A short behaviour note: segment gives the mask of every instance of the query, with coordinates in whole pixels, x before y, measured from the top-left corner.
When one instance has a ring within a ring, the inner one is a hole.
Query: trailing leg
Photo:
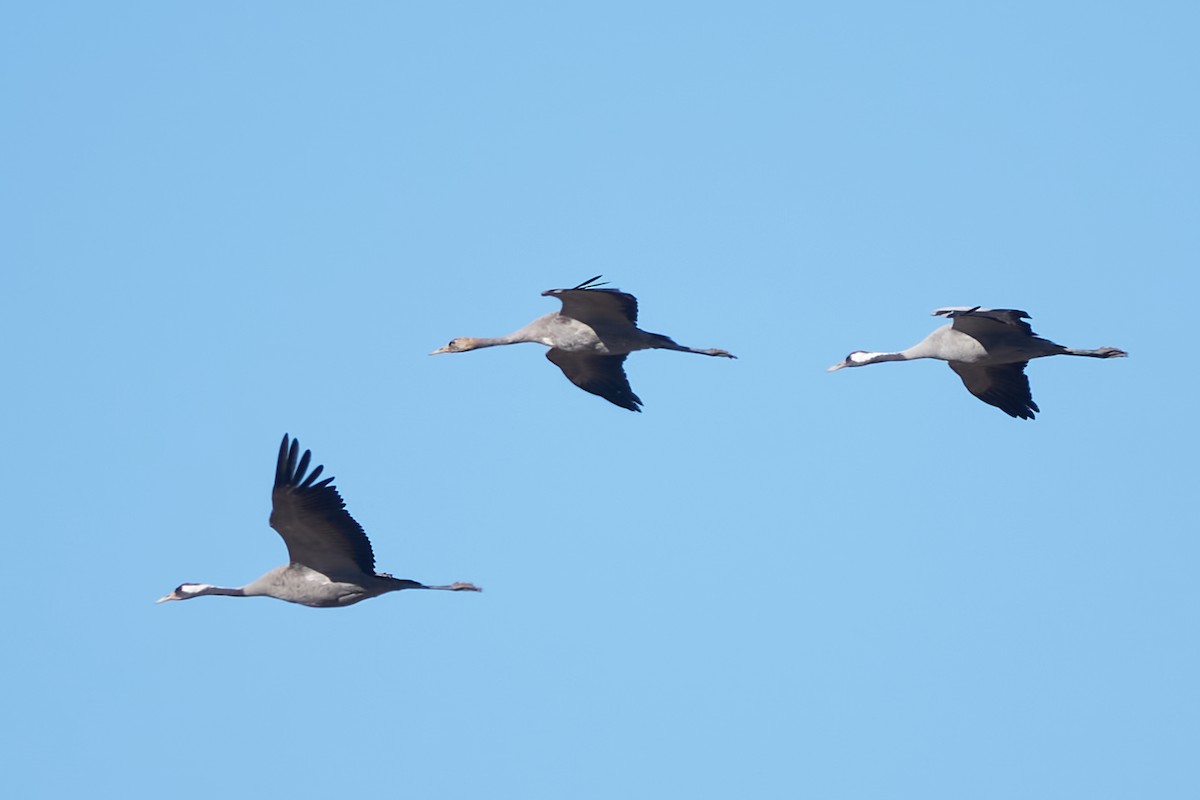
[[[716,348],[702,349],[691,348],[679,344],[669,337],[657,334],[650,334],[653,348],[664,349],[721,357],[734,358],[737,357],[725,350]]]
[[[1107,347],[1096,349],[1064,348],[1064,354],[1076,356],[1081,356],[1101,358],[1125,357],[1128,355],[1125,351],[1115,348]]]

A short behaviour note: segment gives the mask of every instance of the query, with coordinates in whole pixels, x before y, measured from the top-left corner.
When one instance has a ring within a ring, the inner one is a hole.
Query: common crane
[[[852,351],[844,361],[829,368],[828,372],[882,362],[932,358],[946,361],[973,395],[1013,417],[1032,419],[1040,409],[1032,398],[1029,382],[1024,370],[1029,360],[1046,356],[1067,355],[1100,358],[1126,357],[1127,353],[1117,348],[1107,347],[1091,350],[1066,347],[1037,336],[1025,320],[1030,318],[1026,312],[1012,309],[986,309],[979,307],[948,307],[935,310],[932,315],[950,318],[953,322],[937,329],[918,344],[899,352]]]
[[[628,353],[646,349],[665,349],[719,357],[736,358],[723,349],[697,349],[683,346],[666,336],[641,330],[637,326],[638,305],[635,296],[613,289],[602,289],[596,281],[602,276],[596,276],[571,289],[550,289],[541,295],[557,297],[562,303],[562,310],[538,318],[515,332],[496,338],[459,337],[429,355],[465,352],[485,347],[531,342],[548,346],[547,358],[558,367],[571,382],[585,391],[599,396],[618,406],[633,411],[641,411],[642,400],[631,390],[623,365]]]
[[[280,448],[272,497],[271,526],[281,535],[288,550],[290,562],[241,587],[231,588],[186,582],[156,603],[213,595],[241,597],[265,596],[313,607],[344,607],[389,592],[409,589],[480,591],[474,584],[459,582],[446,586],[431,586],[375,572],[373,549],[363,529],[346,510],[344,501],[332,483],[332,477],[316,482],[323,469],[321,465],[308,472],[312,452],[306,449],[300,457],[298,440],[291,440],[285,433]]]

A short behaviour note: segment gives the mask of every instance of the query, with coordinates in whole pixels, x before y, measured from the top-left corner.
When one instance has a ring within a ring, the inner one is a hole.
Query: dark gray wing
[[[558,367],[570,381],[583,390],[601,397],[618,406],[639,413],[642,402],[632,390],[622,365],[627,355],[605,355],[575,352],[552,348],[546,354],[548,359]]]
[[[990,366],[977,366],[960,362],[948,362],[950,368],[958,374],[968,391],[984,402],[1000,409],[1010,416],[1025,419],[1034,419],[1035,413],[1041,411],[1032,398],[1029,381],[1024,371],[1028,362],[1021,362]]]
[[[559,298],[563,305],[562,314],[591,326],[600,323],[637,326],[638,306],[635,296],[614,289],[584,288],[574,289],[553,289],[542,292],[543,296],[551,296]]]
[[[345,504],[330,478],[316,482],[323,469],[320,465],[306,475],[312,454],[307,450],[299,457],[299,440],[291,440],[285,433],[280,448],[272,497],[273,507],[269,522],[285,541],[291,561],[305,566],[327,575],[375,574],[372,547],[363,529],[345,509]]]
[[[953,308],[943,308],[935,311],[934,315],[942,316],[952,319],[954,329],[977,338],[981,335],[986,336],[1004,333],[1010,334],[1018,331],[1031,337],[1036,336],[1029,323],[1023,320],[1031,318],[1027,312],[1013,309]]]

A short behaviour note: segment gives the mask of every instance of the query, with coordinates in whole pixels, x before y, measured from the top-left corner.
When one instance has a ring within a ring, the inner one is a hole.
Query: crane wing
[[[543,292],[543,296],[553,296],[561,300],[563,306],[561,314],[591,326],[599,323],[636,326],[638,314],[637,299],[632,295],[615,289],[583,288],[574,289],[554,289]]]
[[[984,402],[1000,409],[1010,416],[1033,420],[1035,412],[1041,411],[1032,398],[1029,381],[1024,371],[1028,361],[989,366],[979,366],[958,362],[948,362],[950,368],[958,374],[968,391]]]
[[[570,381],[583,390],[601,397],[618,406],[639,413],[642,401],[633,393],[623,367],[627,354],[609,355],[575,352],[552,348],[546,354],[548,359],[558,367]]]
[[[957,307],[935,309],[933,315],[946,317],[952,319],[954,329],[972,336],[978,339],[980,335],[986,336],[1001,333],[1013,333],[1013,329],[1030,336],[1036,336],[1029,323],[1023,320],[1031,318],[1027,312],[1013,309],[992,309]]]
[[[273,507],[269,523],[285,541],[291,562],[301,564],[328,576],[365,574],[374,575],[374,556],[370,542],[362,528],[345,509],[345,504],[330,478],[316,482],[323,469],[320,465],[307,474],[312,452],[307,450],[299,457],[299,440],[291,440],[285,433],[280,448],[272,497]]]

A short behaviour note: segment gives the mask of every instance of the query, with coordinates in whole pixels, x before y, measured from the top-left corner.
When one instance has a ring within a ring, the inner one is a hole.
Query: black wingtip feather
[[[585,281],[572,289],[575,290],[584,290],[594,288],[597,286],[605,285],[605,283],[596,283],[603,275],[597,275]]]
[[[324,469],[323,465],[317,465],[307,476],[308,467],[312,459],[311,451],[306,449],[301,457],[299,439],[292,439],[285,432],[280,448],[275,477],[275,488],[293,487],[298,488],[311,488]],[[316,486],[328,486],[334,479],[329,477]]]
[[[307,487],[313,484],[314,481],[319,477],[323,470],[323,465],[318,465],[304,480],[300,487],[302,488]],[[310,455],[309,451],[306,451],[306,458]],[[297,476],[298,479],[301,476]]]
[[[306,473],[311,460],[311,450],[305,450],[302,457],[300,458],[299,463],[291,472],[289,479],[293,484],[301,478]]]
[[[292,439],[289,445],[289,436],[285,433],[281,446],[277,465],[275,487],[281,487],[290,485],[291,477],[294,473],[299,450],[298,440]]]
[[[547,290],[542,292],[542,296],[553,296],[572,291],[589,291],[596,290],[602,286],[606,286],[609,282],[596,282],[603,276],[597,275],[569,289],[556,288]],[[625,294],[616,289],[602,289],[601,291],[619,294]]]
[[[275,479],[275,487],[282,485],[283,475],[289,444],[289,435],[285,433],[282,440],[277,460]]]

